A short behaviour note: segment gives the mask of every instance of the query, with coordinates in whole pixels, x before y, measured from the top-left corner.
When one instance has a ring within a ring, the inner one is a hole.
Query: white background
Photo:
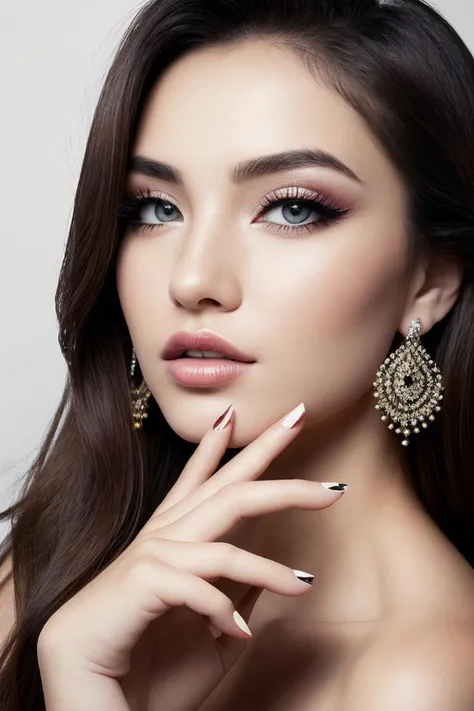
[[[48,0],[20,2],[0,1],[0,134],[1,138],[0,193],[1,217],[0,240],[0,508],[6,508],[15,496],[18,477],[23,475],[31,463],[57,407],[64,387],[66,369],[57,340],[58,331],[54,306],[54,295],[67,236],[74,195],[92,114],[106,73],[119,40],[141,4],[125,0]],[[438,0],[430,3],[445,16],[474,52],[474,5],[471,0]],[[0,539],[9,531],[9,522],[0,523]]]

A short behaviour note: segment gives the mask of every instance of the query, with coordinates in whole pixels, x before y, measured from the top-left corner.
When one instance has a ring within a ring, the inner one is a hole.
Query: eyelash
[[[288,206],[295,203],[311,208],[311,212],[318,212],[321,218],[317,221],[302,225],[284,225],[268,222],[263,223],[278,231],[311,232],[342,218],[349,210],[338,207],[330,198],[301,187],[288,187],[274,191],[259,201],[262,211],[257,217],[271,209],[281,206]],[[125,195],[119,207],[118,214],[119,219],[123,220],[125,225],[133,223],[137,232],[157,227],[162,227],[169,223],[146,223],[136,220],[141,209],[146,205],[161,202],[165,204],[169,204],[178,209],[177,205],[164,194],[157,191],[146,189],[144,191],[138,190],[134,193],[130,193]]]

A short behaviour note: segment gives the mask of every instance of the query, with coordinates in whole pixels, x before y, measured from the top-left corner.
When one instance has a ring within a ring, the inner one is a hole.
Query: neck
[[[420,503],[409,485],[404,449],[399,438],[382,423],[371,401],[366,398],[354,408],[336,420],[312,425],[308,414],[305,427],[295,440],[270,466],[260,479],[278,479],[299,478],[317,481],[345,482],[349,488],[334,505],[322,510],[304,510],[288,509],[249,521],[245,537],[250,544],[247,549],[286,565],[313,573],[315,577],[313,588],[308,595],[295,598],[268,593],[267,615],[284,614],[322,622],[376,620],[395,613],[398,605],[410,598],[411,583],[420,575],[419,558],[414,551],[427,543],[429,538],[436,535],[437,528]]]

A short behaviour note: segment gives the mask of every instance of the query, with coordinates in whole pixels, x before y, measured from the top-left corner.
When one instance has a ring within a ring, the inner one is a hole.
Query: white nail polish
[[[282,427],[289,429],[293,427],[302,417],[305,413],[305,407],[303,401],[293,410],[288,414],[282,422]]]
[[[251,632],[245,621],[237,611],[234,611],[233,614],[234,619],[239,628],[249,635],[252,636]]]

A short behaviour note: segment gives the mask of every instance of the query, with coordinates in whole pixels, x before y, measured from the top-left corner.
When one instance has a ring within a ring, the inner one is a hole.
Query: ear
[[[458,261],[445,255],[438,254],[416,268],[411,278],[411,282],[405,307],[399,326],[399,331],[406,337],[413,320],[417,318],[421,319],[421,334],[427,333],[438,322],[444,318],[456,302],[460,292],[464,274],[464,269]]]

